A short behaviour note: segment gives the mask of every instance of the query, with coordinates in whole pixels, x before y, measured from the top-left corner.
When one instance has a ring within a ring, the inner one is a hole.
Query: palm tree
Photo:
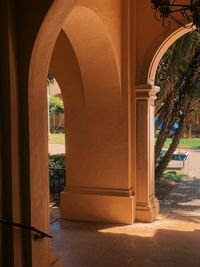
[[[156,76],[156,85],[159,85],[161,89],[156,104],[156,115],[158,119],[156,126],[156,129],[162,122],[162,126],[157,138],[155,148],[156,170],[156,178],[159,179],[162,175],[178,145],[179,141],[182,136],[188,119],[193,109],[192,108],[193,103],[199,98],[200,78],[199,72],[200,68],[200,45],[199,47],[200,33],[198,29],[185,35],[176,42],[169,49],[162,59],[159,65]],[[169,135],[173,127],[174,123],[178,123],[179,127],[175,134],[173,135],[171,144],[164,157],[160,160],[160,154],[166,139]]]

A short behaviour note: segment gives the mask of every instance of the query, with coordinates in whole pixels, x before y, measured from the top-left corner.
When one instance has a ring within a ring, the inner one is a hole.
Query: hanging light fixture
[[[151,0],[152,6],[152,7],[155,11],[155,17],[157,20],[161,20],[164,27],[169,26],[171,22],[169,21],[171,20],[175,21],[178,24],[185,27],[185,24],[184,24],[173,15],[173,14],[178,12],[180,15],[190,23],[198,28],[200,28],[200,0],[188,0],[189,4],[182,4],[175,0]]]

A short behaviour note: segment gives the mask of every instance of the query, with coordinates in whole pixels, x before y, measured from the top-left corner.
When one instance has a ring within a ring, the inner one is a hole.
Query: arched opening
[[[41,229],[49,230],[48,207],[49,194],[46,185],[48,185],[47,134],[48,127],[47,122],[46,79],[48,72],[53,72],[60,86],[65,104],[65,123],[67,135],[66,152],[68,156],[67,163],[67,186],[62,198],[62,218],[113,221],[133,221],[132,206],[133,199],[130,192],[130,183],[127,178],[127,131],[124,118],[120,88],[119,67],[107,32],[104,25],[94,11],[84,7],[75,7],[76,1],[55,1],[42,25],[34,46],[30,67],[29,88],[29,97],[30,101],[29,110],[30,144],[30,167],[31,211],[32,224],[37,226]],[[111,213],[110,210],[116,201],[120,208]],[[47,248],[49,243],[45,240],[41,243]],[[81,206],[85,205],[86,209]]]
[[[154,83],[156,71],[159,61],[162,56],[168,47],[179,37],[190,30],[188,29],[182,28],[177,31],[168,38],[167,37],[167,41],[162,44],[153,59],[149,70],[148,77],[146,81],[147,85],[138,85],[136,88],[136,103],[137,125],[137,132],[136,136],[137,140],[137,176],[141,178],[137,184],[137,204],[136,202],[137,217],[139,220],[143,220],[149,221],[152,219],[152,215],[158,212],[158,202],[154,199],[155,187],[155,161],[154,152],[155,134],[154,125],[155,103],[156,95],[160,89]],[[148,211],[147,213],[144,212],[144,208],[145,204]],[[156,47],[152,46],[152,50]],[[150,198],[147,201],[147,196]]]
[[[63,97],[59,86],[55,78],[52,74],[51,74],[47,75],[49,76],[51,75],[52,79],[51,81],[48,80],[47,90],[48,108],[48,121],[49,125],[48,126],[48,130],[49,134],[64,133],[65,133],[64,118],[64,108]],[[48,141],[51,141],[51,138],[49,138],[50,140]]]
[[[194,158],[198,159],[198,145],[193,146],[194,138],[186,140],[186,123],[195,109],[198,109],[199,101],[198,95],[192,95],[197,93],[198,89],[198,74],[194,75],[195,71],[195,61],[198,57],[199,41],[199,35],[198,30],[181,28],[173,34],[163,43],[154,58],[149,73],[149,78],[148,82],[156,85],[160,85],[162,89],[161,94],[158,95],[157,110],[157,117],[159,117],[158,134],[156,145],[156,158],[157,170],[162,165],[159,162],[163,163],[168,154],[169,157],[165,167],[166,172],[161,176],[158,175],[157,179],[160,190],[159,197],[164,198],[171,188],[169,184],[168,188],[168,181],[180,181],[182,176],[186,176],[183,182],[180,186],[180,203],[177,202],[177,210],[179,207],[180,215],[183,209],[182,205],[187,205],[182,203],[184,201],[181,198],[185,193],[182,184],[187,188],[187,181],[191,188],[193,179],[198,177],[198,168],[194,163]],[[164,66],[168,74],[168,78],[163,78]],[[193,189],[194,195],[192,198],[195,202],[195,190]],[[173,62],[175,67],[173,69],[173,64],[168,64],[169,61]],[[192,206],[192,200],[191,203],[191,210],[196,208]],[[168,107],[167,114],[164,106]],[[170,66],[171,72],[166,68]],[[163,94],[165,89],[168,94]],[[157,72],[153,72],[154,67]],[[162,177],[163,181],[158,180]],[[159,60],[157,65],[156,63],[158,58]],[[162,77],[159,79],[159,74]],[[165,81],[163,83],[159,80]],[[164,143],[165,139],[168,141]],[[160,159],[158,161],[158,155]],[[170,150],[172,154],[170,155]]]
[[[48,160],[49,166],[50,200],[50,222],[51,224],[56,221],[60,218],[60,192],[64,191],[64,187],[66,183],[66,170],[65,157],[66,159],[65,150],[65,136],[64,113],[64,108],[63,97],[59,86],[53,74],[51,73],[48,74],[47,87],[48,113]]]
[[[182,27],[177,30],[174,32],[167,38],[165,40],[160,46],[153,57],[149,68],[147,80],[147,84],[151,85],[155,85],[155,77],[157,68],[160,61],[164,54],[171,45],[178,39],[185,34],[186,34],[191,31],[194,30],[194,27],[189,27],[191,25],[187,25],[188,27]]]

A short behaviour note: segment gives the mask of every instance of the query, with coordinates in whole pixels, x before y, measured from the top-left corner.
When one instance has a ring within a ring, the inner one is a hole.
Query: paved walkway
[[[49,154],[64,154],[65,152],[65,144],[50,144],[49,142],[48,146]]]
[[[52,245],[54,253],[62,259],[62,267],[200,267],[200,254],[199,250],[200,246],[200,152],[191,151],[184,171],[189,171],[189,178],[176,186],[166,198],[161,203],[161,212],[155,222],[147,224],[138,223],[128,226],[105,224],[101,223],[73,222],[61,220],[54,222],[51,226],[52,234],[54,237]]]
[[[200,179],[200,149],[181,149],[177,151],[184,152],[189,152],[189,154],[187,159],[185,162],[185,168],[183,169],[182,170],[183,173],[188,174],[190,178],[197,177],[199,177]],[[182,166],[182,162],[179,162],[171,161],[169,165],[169,166],[178,167]]]

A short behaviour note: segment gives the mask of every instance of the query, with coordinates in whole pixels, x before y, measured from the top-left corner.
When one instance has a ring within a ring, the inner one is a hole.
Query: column
[[[156,99],[156,95],[159,91],[159,87],[147,85],[142,86],[138,86],[136,89],[136,135],[137,165],[136,200],[136,220],[144,222],[152,222],[158,213],[159,209],[159,205],[158,201],[155,196],[155,182],[154,149],[154,103]]]

